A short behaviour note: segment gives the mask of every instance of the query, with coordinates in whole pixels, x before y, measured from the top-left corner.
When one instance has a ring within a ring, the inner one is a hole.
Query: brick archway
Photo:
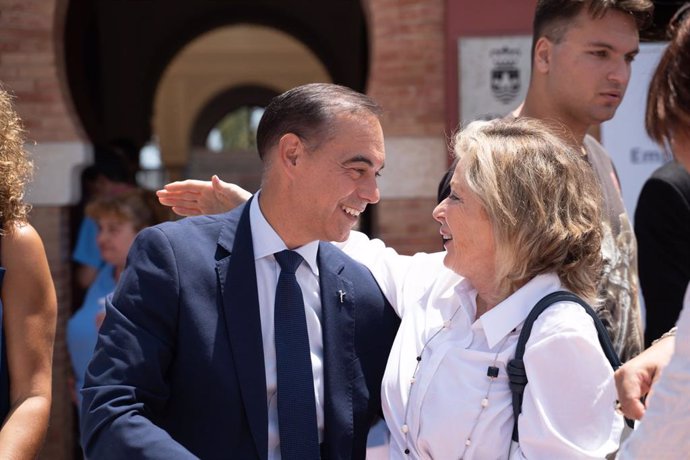
[[[306,45],[322,62],[335,82],[364,91],[368,73],[369,49],[365,15],[359,0],[343,0],[336,2],[313,2],[309,0],[259,0],[252,2],[229,0],[222,2],[189,2],[185,0],[149,0],[145,2],[95,2],[91,0],[73,0],[67,5],[65,27],[65,57],[67,64],[67,76],[77,113],[89,138],[94,143],[126,138],[141,146],[151,138],[151,119],[158,82],[171,59],[189,42],[208,31],[227,25],[249,23],[271,27],[293,36]]]

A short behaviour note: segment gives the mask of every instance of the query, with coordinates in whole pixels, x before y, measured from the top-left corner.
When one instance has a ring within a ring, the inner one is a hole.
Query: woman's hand
[[[172,207],[173,212],[181,216],[191,216],[222,213],[231,210],[247,201],[251,197],[251,193],[234,184],[225,182],[214,175],[211,181],[188,180],[173,182],[165,185],[163,190],[158,190],[156,193],[161,204]]]
[[[652,393],[654,383],[659,379],[662,369],[669,363],[675,347],[675,337],[667,337],[656,343],[636,357],[628,361],[615,372],[615,381],[621,410],[626,417],[639,421],[643,416]]]

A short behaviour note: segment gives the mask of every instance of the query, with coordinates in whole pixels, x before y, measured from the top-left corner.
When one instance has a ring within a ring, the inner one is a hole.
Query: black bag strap
[[[521,411],[524,389],[528,382],[523,359],[526,344],[531,332],[534,322],[543,311],[554,303],[565,301],[575,302],[581,305],[593,320],[601,346],[606,357],[615,371],[621,366],[621,362],[613,347],[611,340],[605,327],[593,309],[582,299],[569,291],[557,291],[545,296],[532,308],[523,325],[517,344],[515,357],[507,363],[507,371],[509,378],[509,384],[512,394],[512,401],[514,424],[512,438],[515,442],[519,442],[518,425],[518,417]],[[626,420],[631,427],[631,421]]]

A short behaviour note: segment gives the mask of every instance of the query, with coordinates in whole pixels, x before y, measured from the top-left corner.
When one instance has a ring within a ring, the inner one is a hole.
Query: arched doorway
[[[153,118],[153,134],[160,147],[162,163],[174,178],[189,177],[208,179],[213,172],[250,189],[256,189],[261,170],[261,165],[255,152],[248,148],[217,152],[210,151],[206,145],[206,137],[213,127],[225,116],[242,107],[265,107],[273,96],[300,84],[317,81],[332,81],[328,70],[310,49],[292,36],[276,29],[252,24],[242,24],[218,28],[199,37],[182,49],[174,58],[163,74],[156,93]]]
[[[127,139],[139,147],[151,140],[154,102],[163,74],[173,60],[187,45],[208,32],[232,25],[251,24],[279,31],[304,45],[325,68],[332,81],[364,92],[368,74],[369,46],[365,15],[360,0],[343,0],[324,2],[314,2],[310,0],[255,0],[251,2],[236,0],[190,2],[186,0],[150,0],[134,2],[71,0],[67,7],[64,34],[64,51],[68,84],[78,116],[90,140],[94,143],[107,143],[114,139]]]

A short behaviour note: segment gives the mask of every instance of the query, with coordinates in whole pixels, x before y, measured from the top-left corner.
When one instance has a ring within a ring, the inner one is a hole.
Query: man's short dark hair
[[[367,96],[344,86],[325,83],[311,83],[294,88],[272,99],[261,118],[257,131],[257,148],[262,161],[270,149],[277,144],[280,138],[287,133],[293,133],[309,144],[310,148],[314,148],[332,136],[332,122],[336,116],[343,114],[355,114],[360,113],[372,115],[379,119],[382,111],[379,105]]]
[[[567,28],[568,23],[579,14],[583,8],[587,8],[590,17],[596,19],[603,17],[608,11],[613,10],[622,12],[631,15],[636,22],[638,29],[642,30],[650,24],[654,7],[652,0],[537,0],[533,24],[533,37],[532,52],[538,39],[545,36],[554,43],[560,42]]]

